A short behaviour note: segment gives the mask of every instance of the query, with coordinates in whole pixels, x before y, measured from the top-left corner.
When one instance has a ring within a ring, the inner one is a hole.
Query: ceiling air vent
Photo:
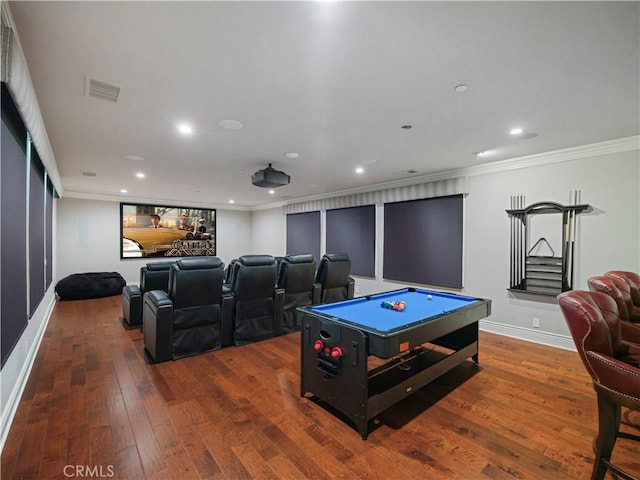
[[[84,176],[89,177],[96,177],[96,173],[95,172],[83,171],[80,173]]]
[[[85,94],[92,97],[101,99],[116,103],[119,95],[120,87],[114,85],[103,81],[92,78],[88,76],[86,78],[86,89]]]

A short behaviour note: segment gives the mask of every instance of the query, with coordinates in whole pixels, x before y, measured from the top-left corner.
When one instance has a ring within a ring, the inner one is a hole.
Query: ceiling
[[[183,205],[192,203],[256,208],[264,205],[423,177],[431,174],[580,145],[637,135],[640,131],[640,3],[636,2],[81,2],[9,2],[61,178],[64,195],[145,199]],[[291,183],[274,191],[250,185],[251,174],[269,164],[291,175]],[[86,95],[87,76],[120,87],[117,103]],[[221,120],[239,121],[244,128],[232,130],[220,127]],[[185,121],[194,128],[190,135],[181,134],[176,127]],[[515,126],[524,129],[520,136],[508,133]],[[284,156],[291,151],[299,154],[298,159]],[[458,92],[455,87],[463,83],[467,90]]]

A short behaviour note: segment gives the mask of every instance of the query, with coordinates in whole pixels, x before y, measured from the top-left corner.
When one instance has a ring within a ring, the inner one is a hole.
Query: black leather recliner
[[[223,294],[223,284],[224,276],[223,263],[216,257],[179,259],[171,268],[168,291],[155,290],[145,293],[143,314],[144,348],[153,362],[157,363],[216,350],[231,344],[232,324],[233,298],[230,294]]]
[[[276,262],[276,273],[278,279],[281,265],[284,260],[285,257],[281,256],[275,256],[274,258]]]
[[[122,307],[123,315],[122,320],[127,328],[142,326],[143,300],[143,296],[145,292],[153,290],[167,290],[170,268],[176,261],[163,261],[151,263],[141,267],[140,272],[140,280],[139,285],[128,285],[123,288],[122,295]]]
[[[297,313],[296,308],[299,306],[306,306],[320,303],[321,293],[321,284],[315,283],[316,263],[313,254],[297,254],[295,255],[287,255],[282,261],[279,268],[277,286],[285,291],[284,302],[284,310],[282,328],[278,333],[283,334],[299,330],[300,326],[297,321]]]
[[[224,284],[228,286],[232,285],[233,277],[234,266],[237,261],[237,257],[236,259],[232,259],[227,267],[226,266],[225,273],[225,277]]]
[[[351,262],[347,253],[327,253],[323,257],[318,268],[315,281],[320,284],[322,289],[321,298],[321,303],[329,303],[353,298],[355,291],[355,280],[350,277]]]
[[[276,288],[276,263],[274,257],[270,255],[246,255],[239,257],[234,265],[233,278],[229,290],[233,293],[234,301],[234,316],[233,343],[237,346],[255,342],[272,337],[281,330],[283,312],[284,290]]]

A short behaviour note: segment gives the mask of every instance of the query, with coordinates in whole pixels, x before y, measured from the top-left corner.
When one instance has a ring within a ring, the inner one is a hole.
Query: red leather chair
[[[609,461],[617,438],[624,438],[640,441],[640,436],[619,431],[622,406],[640,412],[640,345],[630,343],[621,339],[619,314],[615,300],[606,293],[574,290],[563,293],[557,297],[577,350],[584,365],[591,377],[597,397],[598,411],[598,435],[594,442],[595,460],[591,480],[603,480],[607,469],[628,480],[639,480]]]
[[[640,275],[636,273],[628,271],[612,270],[605,273],[605,276],[608,276],[622,278],[626,280],[629,286],[630,292],[634,306],[640,309]]]
[[[620,320],[622,338],[627,341],[640,344],[640,323],[633,323],[631,320],[631,314],[633,310],[629,307],[631,300],[624,280],[618,277],[599,276],[595,276],[587,279],[588,286],[591,291],[597,291],[605,293],[613,298],[616,303]]]

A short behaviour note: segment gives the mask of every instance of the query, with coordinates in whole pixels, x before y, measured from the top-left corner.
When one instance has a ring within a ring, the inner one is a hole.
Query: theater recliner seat
[[[153,290],[144,294],[143,320],[144,328],[144,348],[153,363],[158,363],[216,350],[229,345],[231,336],[233,296],[223,293],[223,284],[224,276],[223,263],[216,257],[179,259],[170,269],[168,291]]]
[[[122,290],[122,308],[124,325],[128,328],[142,326],[143,298],[144,292],[155,290],[161,290],[166,291],[168,284],[170,267],[176,262],[174,261],[153,262],[141,267],[139,285],[127,285]]]
[[[329,303],[354,298],[355,282],[350,276],[351,262],[347,253],[329,253],[324,255],[320,263],[316,276],[316,282],[322,286],[321,303]]]
[[[277,287],[285,291],[284,298],[284,309],[282,327],[280,332],[276,332],[276,334],[281,334],[299,330],[300,326],[297,321],[297,306],[306,306],[320,303],[321,291],[321,286],[314,281],[316,270],[316,263],[312,254],[297,254],[295,255],[288,255],[281,261],[278,273],[278,278]]]
[[[230,288],[234,298],[234,316],[233,343],[237,346],[255,342],[273,337],[276,333],[281,331],[282,325],[284,294],[284,290],[276,288],[276,262],[274,257],[270,255],[245,255],[240,257],[234,265],[233,278]]]
[[[233,278],[234,266],[237,261],[237,257],[236,259],[232,259],[227,267],[226,266],[225,273],[225,279],[224,284],[230,287],[233,281]]]

